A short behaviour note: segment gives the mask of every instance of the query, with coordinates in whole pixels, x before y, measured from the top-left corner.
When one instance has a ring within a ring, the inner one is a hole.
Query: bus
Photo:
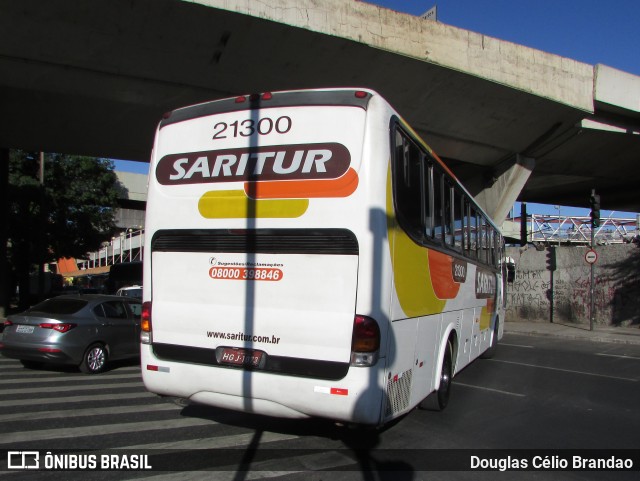
[[[504,331],[503,240],[501,233],[448,168],[380,94],[368,89],[316,89],[246,95],[181,108],[164,115],[157,128],[152,154],[146,216],[141,362],[144,384],[150,392],[235,411],[287,418],[326,418],[342,424],[380,426],[422,404],[443,409],[448,403],[452,378],[478,356],[491,355]]]

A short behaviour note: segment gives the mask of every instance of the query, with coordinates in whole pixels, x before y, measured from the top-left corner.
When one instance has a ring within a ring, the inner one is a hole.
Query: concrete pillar
[[[475,199],[484,209],[494,221],[498,225],[502,225],[506,219],[510,210],[515,202],[531,174],[535,166],[535,159],[527,157],[517,154],[515,157],[495,170],[491,185],[486,185],[480,193],[476,195]]]
[[[8,219],[8,179],[9,157],[9,150],[2,148],[0,151],[0,319],[5,319],[9,306],[9,276],[7,263]]]

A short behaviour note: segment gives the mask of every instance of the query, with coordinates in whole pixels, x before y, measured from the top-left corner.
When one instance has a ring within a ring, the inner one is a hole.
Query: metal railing
[[[528,233],[529,241],[533,242],[567,244],[590,244],[592,227],[590,216],[569,216],[532,214],[528,226]],[[601,218],[600,226],[595,229],[594,234],[595,243],[601,245],[631,242],[640,235],[639,227],[640,219],[626,218],[610,218]]]
[[[569,216],[533,214],[528,219],[528,242],[555,244],[590,244],[591,238],[591,220],[589,216]],[[128,229],[119,235],[104,243],[100,250],[89,254],[82,266],[84,269],[111,265],[124,262],[144,261],[144,229]],[[632,242],[640,237],[640,214],[637,219],[627,218],[602,218],[600,226],[595,230],[595,243],[601,245]]]
[[[88,254],[88,259],[83,262],[82,268],[86,269],[112,265],[125,262],[144,261],[144,229],[128,229],[117,236],[113,237],[110,241],[104,242],[102,246],[98,251]]]

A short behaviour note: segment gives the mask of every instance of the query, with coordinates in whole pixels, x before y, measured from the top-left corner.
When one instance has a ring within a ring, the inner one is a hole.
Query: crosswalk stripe
[[[16,360],[0,361],[0,423],[14,422],[15,431],[0,434],[0,446],[6,449],[21,443],[62,444],[82,442],[82,438],[128,435],[133,442],[166,438],[170,441],[113,447],[114,450],[166,452],[181,450],[192,452],[209,449],[244,448],[254,442],[255,432],[248,432],[191,439],[175,439],[186,436],[189,428],[213,426],[218,422],[201,417],[180,417],[181,406],[162,400],[156,395],[145,390],[141,377],[140,366],[129,366],[96,376],[89,376],[67,370],[39,370],[25,369]],[[268,479],[316,470],[338,469],[355,463],[349,457],[335,451],[287,456],[287,471],[282,470],[282,459],[265,460],[252,463],[250,471],[242,474],[243,479],[250,480]],[[238,466],[231,464],[214,470],[173,473],[149,472],[142,478],[136,472],[135,479],[147,479],[151,481],[178,481],[206,479],[217,481],[231,481],[238,478]],[[301,435],[275,432],[262,432],[259,443],[261,448],[268,449],[270,443],[285,443],[299,439]],[[65,427],[25,430],[26,426],[37,428],[44,427],[41,421],[52,419],[56,426],[64,420]],[[139,436],[134,433],[155,432],[168,434]],[[150,420],[144,422],[144,413],[151,413]],[[183,429],[178,437],[171,432],[177,429]],[[85,418],[84,426],[76,426]],[[107,407],[100,404],[109,400]],[[8,395],[20,399],[7,399]],[[202,434],[204,429],[195,432]],[[109,390],[113,393],[99,392]]]
[[[213,425],[217,423],[208,419],[194,418],[182,418],[178,419],[169,419],[157,421],[111,424],[103,424],[71,428],[38,430],[3,433],[0,437],[0,445],[9,445],[22,442],[44,441],[58,439],[65,439],[89,436],[118,434],[158,430],[165,430],[196,426]]]
[[[354,465],[356,461],[348,456],[336,451],[328,451],[323,453],[301,455],[289,457],[287,461],[291,466],[291,470],[278,470],[277,465],[282,465],[282,460],[265,461],[252,463],[249,472],[242,472],[241,480],[250,480],[266,479],[300,473],[307,473],[311,471],[326,471]],[[210,471],[200,471],[160,474],[134,478],[138,480],[165,481],[190,481],[194,480],[231,481],[238,479],[238,466],[228,466],[226,471],[224,466]]]
[[[182,408],[172,403],[160,403],[162,404],[123,406],[115,406],[68,410],[70,409],[52,411],[30,412],[25,412],[9,414],[0,414],[0,421],[14,421],[27,420],[32,421],[46,419],[72,418],[99,415],[112,415],[134,413],[145,413],[149,411],[168,411],[172,410],[177,411]]]
[[[127,450],[187,450],[210,449],[218,449],[249,445],[255,435],[254,433],[245,433],[235,435],[223,436],[212,438],[202,438],[156,443],[118,447],[118,449]],[[260,443],[290,440],[299,438],[299,436],[278,433],[264,432],[260,439]]]
[[[34,394],[45,393],[49,394],[57,392],[80,391],[104,389],[130,388],[131,387],[142,387],[144,383],[140,382],[132,382],[112,384],[77,385],[67,386],[44,387],[34,388],[24,388],[3,390],[2,395],[27,394]]]
[[[82,375],[74,376],[59,376],[61,377],[43,376],[40,378],[30,377],[26,378],[4,379],[0,379],[0,385],[37,383],[54,383],[70,381],[80,381],[84,383],[104,382],[105,380],[112,381],[118,379],[141,379],[141,375],[138,373],[136,374],[120,374],[104,376],[92,376],[90,377]]]
[[[140,392],[118,394],[90,395],[62,397],[41,399],[43,398],[25,399],[20,399],[0,401],[0,408],[20,406],[37,406],[59,404],[65,404],[85,402],[92,402],[116,400],[146,398],[157,398],[155,394],[146,391]]]

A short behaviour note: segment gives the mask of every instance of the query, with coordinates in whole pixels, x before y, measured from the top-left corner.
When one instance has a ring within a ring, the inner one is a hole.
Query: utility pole
[[[595,231],[600,225],[600,196],[595,193],[595,189],[592,189],[590,198],[591,214],[591,250],[594,250],[595,244]],[[595,262],[591,262],[590,265],[590,331],[594,330],[595,313],[594,296],[594,291],[595,277],[594,273],[595,267]]]
[[[527,211],[526,202],[521,202],[520,227],[520,246],[526,246],[528,241],[527,220]]]
[[[37,281],[38,281],[37,294],[38,302],[43,301],[45,290],[45,279],[44,258],[42,255],[46,247],[44,241],[44,237],[46,218],[44,214],[45,204],[44,182],[45,160],[45,156],[43,151],[39,151],[39,212],[40,228],[43,229],[40,235],[38,236],[36,256],[38,264],[38,268]]]
[[[10,153],[8,148],[0,148],[0,319],[4,319],[10,307],[9,281],[7,255],[8,233],[8,219],[9,215],[8,200],[8,182]]]

